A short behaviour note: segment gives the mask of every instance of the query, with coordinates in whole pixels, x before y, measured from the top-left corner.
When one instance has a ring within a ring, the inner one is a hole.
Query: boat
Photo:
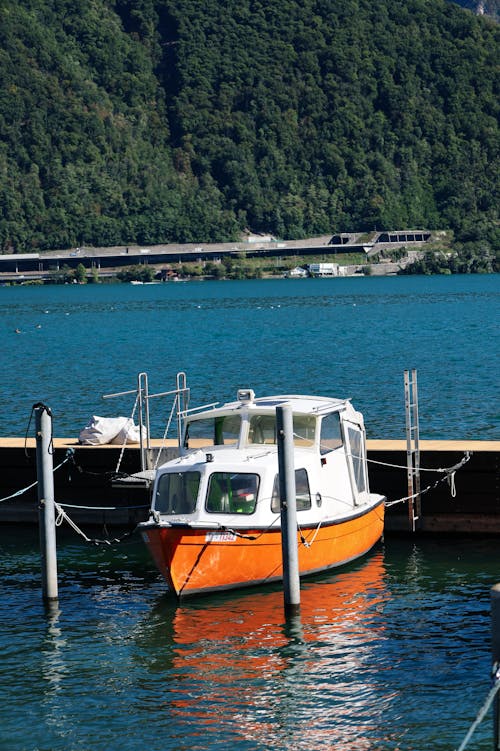
[[[350,400],[318,396],[292,395],[257,397],[252,389],[240,389],[234,402],[187,410],[183,414],[179,456],[161,465],[156,471],[148,520],[138,525],[140,532],[169,588],[178,598],[280,581],[283,577],[276,407],[290,404],[293,423],[293,448],[296,493],[298,562],[300,577],[330,570],[363,556],[375,546],[383,534],[385,496],[369,491],[364,423],[362,414],[355,410]]]

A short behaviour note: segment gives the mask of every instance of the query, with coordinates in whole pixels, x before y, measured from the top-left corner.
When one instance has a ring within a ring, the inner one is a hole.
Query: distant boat
[[[364,555],[377,543],[383,533],[385,496],[369,492],[363,417],[347,400],[312,396],[288,395],[256,398],[252,390],[239,390],[237,401],[184,414],[185,424],[180,457],[163,464],[156,472],[149,520],[140,524],[139,529],[169,587],[179,597],[282,580],[282,559],[276,418],[276,406],[290,403],[293,412],[294,454],[298,529],[297,534],[299,570],[302,576],[332,569]]]

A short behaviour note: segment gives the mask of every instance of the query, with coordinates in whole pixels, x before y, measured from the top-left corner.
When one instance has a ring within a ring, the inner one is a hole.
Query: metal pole
[[[415,474],[414,483],[414,491],[416,495],[415,500],[415,510],[416,520],[419,521],[421,516],[421,497],[420,492],[421,488],[420,479],[420,459],[419,416],[417,370],[413,368],[412,373],[413,390],[412,390],[414,433],[414,470]]]
[[[414,507],[414,481],[413,462],[411,430],[411,387],[409,370],[404,370],[404,377],[405,399],[405,413],[407,456],[407,477],[408,499],[408,510],[410,531],[415,532]]]
[[[143,402],[142,373],[139,373],[138,376],[137,391],[138,399],[138,411],[139,427],[140,449],[141,467],[141,471],[144,471],[146,468],[145,451],[144,444],[144,432],[143,409]]]
[[[187,387],[186,374],[182,371],[177,373],[176,383],[177,393],[177,422],[178,440],[179,452],[182,453],[182,442],[183,422],[188,404],[189,398]]]
[[[147,373],[143,373],[144,387],[145,409],[146,435],[146,446],[148,453],[151,449],[150,436],[150,420],[149,401],[149,397],[148,378]]]
[[[491,635],[492,653],[493,675],[496,676],[500,663],[500,584],[495,584],[491,590]],[[494,750],[499,751],[500,747],[500,709],[499,692],[497,692],[494,699],[494,710],[493,714],[494,728]]]
[[[420,519],[421,513],[420,478],[419,420],[418,413],[418,400],[417,369],[410,371],[405,369],[404,374],[405,402],[406,432],[407,456],[408,502],[409,525],[410,531],[415,532],[416,528],[416,522]]]
[[[151,457],[150,430],[149,398],[148,377],[146,372],[141,372],[138,376],[139,413],[140,448],[141,452],[141,470],[151,469],[152,465]],[[146,434],[146,445],[144,448],[144,429]],[[143,408],[145,415],[145,422],[143,418]]]
[[[280,496],[283,571],[285,615],[297,615],[300,611],[300,587],[298,558],[297,535],[296,489],[295,480],[293,428],[293,418],[291,404],[276,407],[277,438]]]
[[[50,411],[45,405],[39,404],[34,407],[36,422],[36,454],[38,489],[39,513],[39,524],[42,570],[42,595],[45,600],[49,601],[58,600],[57,559],[54,496],[52,442],[52,416]]]

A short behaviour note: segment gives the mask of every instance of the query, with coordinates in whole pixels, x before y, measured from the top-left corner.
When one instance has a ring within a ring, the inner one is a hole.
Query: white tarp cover
[[[139,443],[139,427],[135,426],[131,418],[121,417],[112,418],[97,416],[92,416],[90,420],[83,430],[79,433],[79,443],[83,445],[101,445],[110,444],[123,445],[129,443]]]

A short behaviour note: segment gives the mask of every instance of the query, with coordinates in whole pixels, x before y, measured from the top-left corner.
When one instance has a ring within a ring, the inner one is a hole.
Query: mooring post
[[[40,546],[41,550],[42,572],[42,594],[44,599],[48,601],[58,600],[57,561],[53,471],[52,438],[52,416],[50,411],[44,404],[36,404],[34,408],[36,420],[36,454],[38,489]]]
[[[276,407],[277,439],[279,475],[281,522],[283,570],[285,615],[297,615],[300,611],[300,585],[298,560],[297,527],[296,492],[294,461],[293,419],[291,404]]]
[[[497,674],[500,667],[500,584],[496,583],[491,590],[491,633],[492,655],[492,671],[494,680],[498,680]],[[494,728],[494,751],[500,751],[500,707],[499,692],[497,692],[494,699],[494,710],[493,714]]]

